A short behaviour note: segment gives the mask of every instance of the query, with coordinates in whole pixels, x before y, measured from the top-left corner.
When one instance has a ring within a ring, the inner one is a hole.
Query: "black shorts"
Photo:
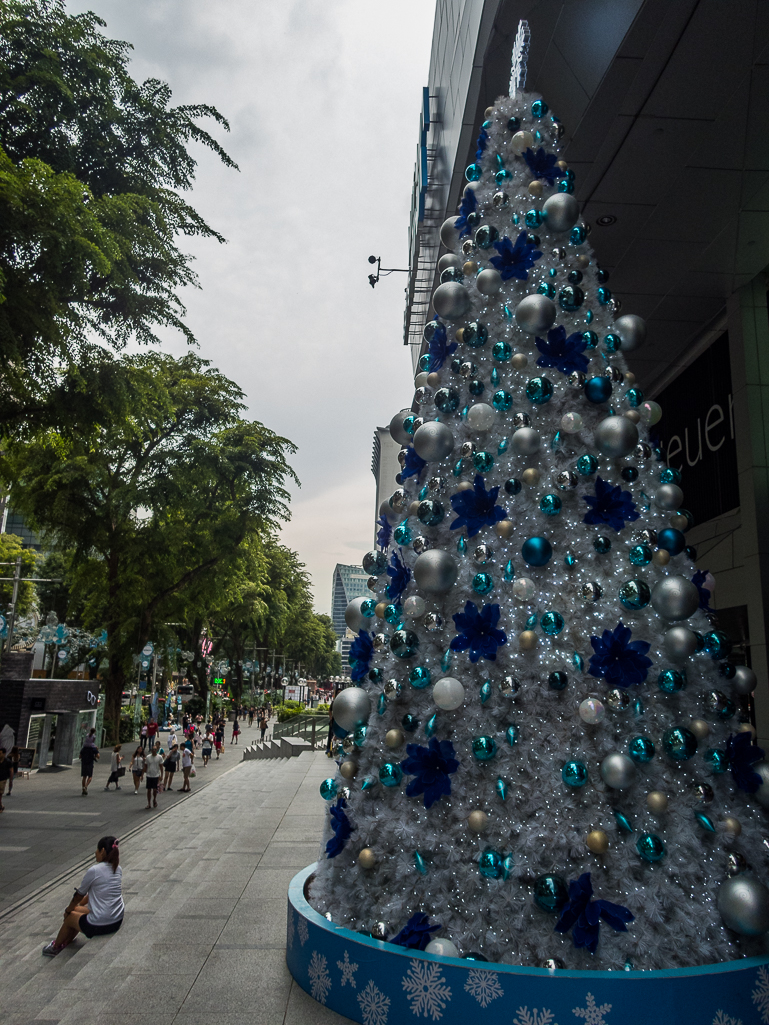
[[[91,938],[98,935],[110,934],[118,931],[122,924],[122,918],[116,922],[106,925],[94,925],[88,921],[88,916],[87,914],[80,917],[79,926],[80,930],[86,937]]]
[[[146,790],[157,790],[159,783],[159,777],[152,777],[146,776]]]

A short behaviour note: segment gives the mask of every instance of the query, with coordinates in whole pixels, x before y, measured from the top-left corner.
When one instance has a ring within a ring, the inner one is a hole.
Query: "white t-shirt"
[[[193,762],[192,753],[185,747],[182,752],[182,768],[190,768]]]
[[[161,775],[164,758],[160,754],[156,755],[151,753],[147,755],[145,760],[146,774],[149,777],[158,777]]]
[[[114,873],[112,866],[106,861],[94,865],[89,868],[78,888],[78,892],[88,896],[88,921],[93,925],[110,925],[122,919],[124,914],[124,904],[122,896],[122,871],[119,866]]]
[[[119,752],[113,752],[111,758],[111,772],[115,772],[119,769],[120,757],[121,757]]]

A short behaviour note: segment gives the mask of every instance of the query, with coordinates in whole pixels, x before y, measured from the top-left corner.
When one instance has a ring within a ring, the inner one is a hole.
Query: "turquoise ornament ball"
[[[423,689],[430,685],[431,679],[431,673],[425,666],[416,666],[411,671],[409,675],[409,684],[416,689]]]
[[[472,461],[475,468],[482,473],[488,473],[494,465],[494,459],[490,452],[483,451],[473,453]]]
[[[527,211],[524,219],[528,228],[537,228],[544,222],[544,216],[541,210],[534,208]]]
[[[387,565],[387,555],[383,552],[378,550],[374,550],[369,552],[363,557],[362,566],[365,572],[370,575],[377,576],[384,574]]]
[[[564,764],[561,773],[563,781],[566,785],[575,788],[579,788],[585,785],[588,780],[588,769],[584,764],[576,760],[572,760]]]
[[[561,289],[558,295],[558,301],[560,308],[567,312],[575,312],[583,305],[585,296],[583,291],[579,286],[573,285],[568,285]]]
[[[420,724],[418,718],[414,715],[410,713],[407,713],[402,717],[401,724],[405,732],[412,733],[416,731]]]
[[[561,691],[567,688],[568,682],[568,677],[566,673],[562,671],[554,671],[548,675],[548,686],[550,690]]]
[[[524,560],[528,565],[539,567],[546,565],[550,560],[552,556],[552,548],[549,542],[544,537],[531,537],[526,540],[522,546],[521,552]]]
[[[335,799],[338,793],[338,786],[336,782],[333,778],[327,778],[320,784],[319,791],[322,798],[327,801],[331,801]]]
[[[599,536],[594,539],[593,544],[594,550],[600,554],[607,554],[611,548],[611,539],[605,536]]]
[[[488,338],[488,329],[486,325],[478,320],[470,323],[464,327],[462,334],[462,340],[464,344],[472,348],[478,348],[484,346]]]
[[[667,755],[678,762],[690,759],[697,751],[697,738],[687,727],[674,727],[667,730],[663,735],[663,747]]]
[[[481,225],[475,233],[474,240],[476,244],[482,249],[489,249],[499,237],[499,232],[493,225]]]
[[[643,832],[637,841],[636,846],[638,853],[642,859],[650,863],[658,862],[665,856],[665,846],[662,840],[656,835]]]
[[[587,229],[582,225],[577,225],[571,229],[569,236],[569,241],[574,245],[580,245],[584,243],[587,237]]]
[[[486,848],[481,854],[479,858],[479,869],[480,873],[484,878],[495,879],[501,878],[503,874],[503,860],[501,854],[497,851],[491,848]]]
[[[377,684],[382,682],[384,674],[382,668],[373,668],[368,672],[368,677],[370,681]]]
[[[586,330],[582,335],[583,340],[587,349],[594,349],[598,343],[598,337],[597,333],[591,330]]]
[[[585,394],[588,400],[595,404],[600,404],[606,402],[610,398],[612,391],[612,384],[609,378],[596,376],[588,379],[585,383],[584,388]]]
[[[355,745],[359,747],[363,746],[367,733],[367,724],[359,724],[355,729],[353,735]]]
[[[492,404],[495,409],[502,412],[508,411],[511,407],[513,403],[512,395],[508,392],[502,389],[495,392],[492,398]]]
[[[714,658],[721,659],[725,658],[732,652],[732,643],[730,637],[725,633],[717,630],[706,633],[703,638],[705,650]]]
[[[505,482],[504,487],[505,492],[510,495],[516,495],[520,493],[522,489],[522,484],[517,478],[510,478]]]
[[[562,501],[556,494],[545,494],[540,501],[540,509],[546,516],[555,516],[561,513],[562,507]]]
[[[477,181],[481,178],[482,172],[480,164],[476,163],[472,163],[465,169],[465,177],[468,182],[473,182]]]
[[[412,533],[407,523],[404,523],[397,526],[394,531],[393,534],[395,540],[399,545],[406,546],[411,544],[412,540]]]
[[[666,693],[676,693],[682,690],[685,685],[685,678],[682,672],[671,669],[667,669],[660,672],[657,680],[659,689]]]
[[[431,359],[430,353],[424,353],[419,359],[418,364],[419,370],[425,372],[429,370]]]
[[[634,566],[645,566],[651,563],[653,556],[652,549],[647,545],[643,544],[633,545],[629,551],[628,555],[630,563]]]
[[[484,572],[479,572],[474,577],[472,581],[473,590],[480,595],[485,595],[490,593],[494,587],[493,578],[488,574]]]
[[[659,475],[659,479],[661,483],[670,483],[680,485],[682,480],[682,475],[680,471],[671,467],[667,467],[661,471]]]
[[[547,611],[541,618],[540,625],[544,633],[549,636],[556,636],[564,629],[564,618],[556,611]]]
[[[555,286],[549,282],[543,282],[537,287],[537,292],[546,296],[552,300],[555,298],[556,294]]]
[[[373,599],[366,599],[361,603],[360,610],[362,616],[366,618],[371,618],[374,616],[376,608],[376,601]]]
[[[445,513],[444,509],[441,503],[437,501],[429,499],[425,499],[419,504],[417,512],[417,518],[426,526],[434,526],[438,524],[443,520]]]
[[[418,649],[419,641],[417,634],[409,630],[397,630],[392,636],[390,640],[390,649],[397,658],[406,659],[412,657]]]
[[[704,759],[714,774],[720,774],[726,771],[729,766],[729,761],[726,752],[714,749],[710,749],[704,754]]]
[[[642,390],[637,388],[631,388],[626,392],[624,397],[632,409],[633,408],[638,408],[644,400],[644,394]]]
[[[531,109],[532,116],[538,119],[544,117],[548,112],[549,108],[547,103],[543,99],[539,99],[532,102]]]
[[[643,580],[633,579],[624,583],[619,590],[618,595],[622,605],[629,610],[639,610],[646,607],[649,603],[651,598],[651,591],[649,587]]]
[[[395,787],[399,785],[403,777],[403,771],[399,763],[387,762],[380,767],[378,775],[381,783],[387,787]]]
[[[592,476],[597,471],[598,463],[596,457],[591,454],[583,454],[577,461],[576,467],[581,476]]]
[[[469,382],[468,387],[470,394],[476,397],[481,395],[485,390],[484,382],[479,379],[474,379]]]
[[[493,758],[497,750],[497,745],[493,738],[489,736],[483,735],[472,739],[472,751],[474,756],[477,761],[487,761]]]
[[[384,615],[385,621],[391,625],[401,622],[403,611],[401,606],[395,603],[391,603],[385,606]]]
[[[621,340],[619,336],[613,333],[609,333],[604,338],[604,345],[606,350],[611,353],[617,352],[621,346]]]
[[[494,359],[500,362],[506,362],[510,360],[512,356],[512,348],[509,343],[502,341],[497,341],[492,348],[492,355]]]
[[[434,402],[437,409],[444,414],[456,411],[459,405],[459,395],[455,390],[448,388],[442,388],[437,390],[434,397]]]
[[[608,304],[612,297],[611,291],[607,288],[600,286],[597,290],[596,294],[599,304],[604,305]]]
[[[547,403],[553,395],[553,384],[547,377],[538,377],[529,380],[526,386],[526,396],[534,405],[541,405]]]
[[[637,736],[630,741],[628,745],[628,753],[631,759],[638,764],[645,764],[651,761],[655,753],[655,748],[653,743],[648,737],[642,736]]]
[[[533,898],[536,905],[542,910],[550,913],[558,911],[566,904],[569,898],[567,886],[563,878],[557,875],[543,875],[535,880],[533,892]]]

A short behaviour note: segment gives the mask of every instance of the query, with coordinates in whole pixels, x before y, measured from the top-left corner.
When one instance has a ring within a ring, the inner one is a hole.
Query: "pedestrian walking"
[[[108,791],[111,783],[114,783],[116,791],[122,789],[119,784],[120,772],[120,766],[123,759],[121,753],[120,754],[122,745],[118,744],[113,748],[111,759],[110,775],[104,790]]]
[[[158,788],[163,769],[163,759],[159,752],[161,746],[157,743],[145,759],[146,770],[146,781],[147,803],[146,810],[150,810],[151,806],[157,807],[157,798]]]
[[[140,741],[145,750],[148,748],[147,742],[148,736],[148,727],[146,723],[143,723],[140,730]]]
[[[203,767],[207,766],[212,754],[214,739],[210,731],[207,728],[202,744],[202,751]]]
[[[164,790],[172,791],[172,784],[175,773],[179,767],[180,755],[178,745],[174,744],[171,748],[164,762],[165,777],[163,783]]]
[[[88,787],[92,780],[95,761],[99,759],[100,753],[96,746],[92,731],[87,738],[80,752],[82,796],[87,796],[88,792]]]
[[[98,841],[95,854],[96,863],[87,870],[64,913],[64,921],[56,938],[46,945],[42,952],[44,956],[54,957],[81,933],[88,938],[113,933],[119,930],[122,924],[125,909],[122,894],[122,871],[119,865],[119,840],[113,836],[106,836]]]
[[[20,761],[20,752],[18,746],[13,746],[8,756],[11,764],[11,770],[8,783],[8,796],[10,796],[12,791],[14,780],[19,771]]]
[[[148,747],[151,749],[159,738],[157,737],[158,729],[158,724],[155,718],[151,718],[147,726],[147,737]]]
[[[261,741],[263,742],[265,738],[266,730],[267,732],[268,725],[266,717],[264,717],[259,721],[259,726],[261,733]]]
[[[248,726],[251,727],[253,726],[254,714],[254,707],[250,705],[248,712]]]
[[[240,729],[238,721],[237,716],[236,716],[233,722],[231,742],[237,744],[238,742],[238,737],[240,733]]]
[[[216,731],[214,736],[215,740],[215,747],[217,754],[216,756],[218,760],[223,752],[224,729],[220,722],[216,727]]]
[[[144,749],[138,746],[130,762],[130,768],[132,773],[134,786],[134,794],[138,794],[141,782],[145,769],[145,764]]]
[[[193,772],[194,751],[186,747],[182,750],[182,767],[184,782],[181,792],[190,792],[190,777]]]
[[[12,764],[10,758],[6,756],[6,752],[5,748],[0,748],[0,813],[5,810],[2,802],[2,798],[4,794],[7,782],[10,778],[12,770]]]

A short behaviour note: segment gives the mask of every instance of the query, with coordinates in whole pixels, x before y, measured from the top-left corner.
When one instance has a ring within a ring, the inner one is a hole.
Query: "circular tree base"
[[[758,1025],[769,1025],[769,956],[693,968],[635,972],[548,970],[439,957],[368,938],[330,922],[311,907],[304,894],[316,864],[299,871],[289,886],[286,962],[296,982],[318,1002],[363,1025],[407,1025],[424,1019],[444,1025],[497,1025]]]

